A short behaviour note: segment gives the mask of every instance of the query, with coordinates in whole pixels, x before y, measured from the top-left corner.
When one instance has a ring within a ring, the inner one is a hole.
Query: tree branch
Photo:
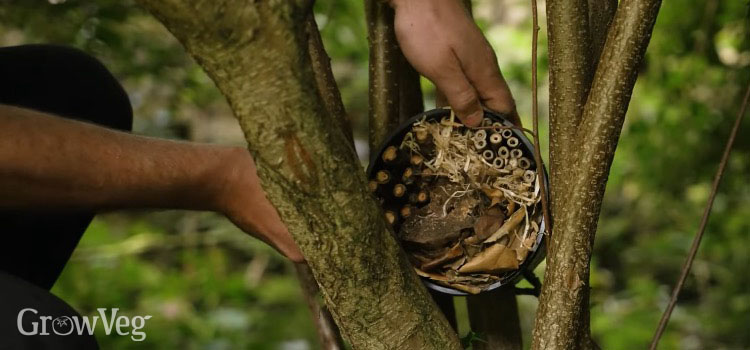
[[[566,163],[570,162],[569,156],[576,153],[572,144],[576,129],[579,124],[595,68],[592,63],[588,19],[588,0],[548,0],[546,6],[548,24],[547,28],[549,52],[550,87],[549,114],[550,137],[549,154],[551,183],[550,190],[552,218],[559,209],[557,198],[566,198],[565,191],[569,186],[568,179],[562,169]]]
[[[303,295],[310,311],[317,331],[322,350],[342,350],[346,349],[341,338],[340,332],[327,308],[321,304],[318,298],[319,292],[318,285],[308,265],[303,263],[295,265],[297,276],[302,288]]]
[[[459,340],[430,298],[386,225],[376,202],[366,189],[366,179],[353,147],[337,119],[328,113],[315,84],[304,24],[311,8],[308,1],[249,2],[242,0],[211,1],[207,0],[138,0],[174,34],[213,80],[227,99],[239,121],[256,162],[264,190],[303,252],[321,288],[322,295],[343,335],[355,349],[460,349]]]
[[[398,54],[399,88],[399,123],[405,122],[408,119],[424,111],[424,105],[419,73],[415,70],[407,60],[399,49]]]
[[[382,0],[365,0],[368,28],[368,41],[370,53],[369,62],[369,138],[370,154],[377,152],[385,137],[401,123],[424,110],[423,97],[418,74],[405,58],[396,41],[394,25],[394,10]],[[453,297],[430,291],[431,296],[454,330],[457,331]]]
[[[564,349],[593,346],[590,341],[588,313],[588,295],[589,265],[599,213],[608,175],[637,74],[637,69],[643,58],[660,5],[661,0],[623,0],[620,4],[609,32],[585,107],[580,125],[574,134],[577,155],[573,161],[560,164],[568,187],[565,197],[556,199],[553,208],[555,226],[547,256],[547,265],[534,332],[533,349]]]
[[[376,152],[390,131],[398,127],[400,115],[400,79],[398,66],[401,54],[396,41],[394,26],[394,11],[386,2],[378,0],[365,0],[370,54],[369,59],[369,143],[371,152]]]
[[[661,336],[665,330],[682,288],[695,258],[707,225],[714,201],[725,170],[728,162],[728,160],[742,120],[745,114],[750,96],[750,86],[748,86],[743,101],[728,139],[718,168],[713,180],[711,192],[705,207],[698,230],[693,241],[688,255],[684,263],[678,280],[674,288],[667,306],[661,318],[654,336],[650,345],[650,350],[656,350]]]
[[[589,20],[589,24],[591,39],[591,56],[594,67],[598,64],[599,59],[606,40],[610,25],[613,19],[618,6],[618,0],[588,0]]]
[[[337,120],[342,130],[344,130],[353,145],[353,136],[351,126],[351,122],[345,110],[341,97],[341,95],[331,69],[330,58],[325,50],[321,36],[312,11],[306,18],[305,28],[308,36],[308,49],[318,91],[328,113]]]
[[[471,329],[478,334],[483,341],[474,342],[472,349],[477,350],[519,350],[523,348],[522,344],[521,331],[516,295],[513,286],[505,286],[492,291],[475,295],[467,296],[467,308],[473,312],[469,313]]]

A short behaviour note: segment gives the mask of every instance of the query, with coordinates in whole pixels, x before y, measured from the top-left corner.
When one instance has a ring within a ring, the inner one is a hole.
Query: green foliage
[[[463,348],[466,349],[472,349],[474,344],[474,343],[478,342],[483,343],[487,343],[484,339],[484,335],[479,332],[469,331],[469,333],[463,337],[461,339],[461,343]]]
[[[746,2],[711,0],[665,0],[633,98],[611,173],[592,262],[592,329],[597,342],[605,349],[642,349],[649,342],[694,234],[744,85],[749,80],[750,50]],[[315,333],[290,266],[267,247],[237,231],[227,221],[215,215],[177,212],[151,213],[126,213],[100,216],[90,228],[53,291],[87,315],[101,307],[117,307],[128,315],[155,315],[146,325],[147,339],[141,343],[97,332],[102,349],[150,348],[155,349],[299,349],[316,348]],[[211,82],[160,24],[129,1],[104,0],[84,1],[1,0],[0,13],[0,45],[43,42],[76,46],[102,59],[127,88],[136,111],[136,132],[157,136],[241,143],[241,135],[224,101]],[[750,347],[750,286],[748,236],[750,229],[750,138],[746,137],[750,122],[745,120],[701,249],[660,349],[738,349]],[[367,43],[362,0],[317,0],[314,10],[349,114],[359,138],[367,137]],[[514,93],[525,125],[530,125],[530,61],[531,23],[528,1],[474,1],[477,18],[497,52],[501,67]],[[546,112],[546,29],[542,26],[540,48],[540,111]],[[526,345],[536,304],[532,297],[519,297]],[[457,303],[461,333],[472,339],[476,334],[469,332],[464,304]],[[425,80],[428,101],[434,88]]]

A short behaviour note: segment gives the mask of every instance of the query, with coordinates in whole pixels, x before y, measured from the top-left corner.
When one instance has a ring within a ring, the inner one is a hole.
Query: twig
[[[318,285],[309,266],[305,263],[299,263],[294,266],[301,285],[304,297],[312,315],[321,345],[322,350],[343,350],[345,347],[338,328],[326,306],[318,299],[319,291]]]
[[[552,224],[549,213],[546,183],[546,175],[544,171],[544,165],[541,155],[538,125],[538,102],[537,69],[537,57],[538,35],[539,30],[538,21],[537,0],[531,0],[533,21],[532,42],[532,106],[533,132],[535,159],[537,166],[537,175],[539,179],[540,187],[542,193],[541,198],[544,220],[547,232],[551,233]]]
[[[713,180],[712,189],[704,210],[699,227],[691,246],[690,250],[682,268],[680,276],[672,292],[668,305],[662,316],[650,345],[650,350],[655,350],[662,335],[665,330],[682,288],[692,265],[706,228],[713,204],[715,198],[728,161],[729,156],[748,103],[750,99],[750,86],[749,84],[741,106],[723,153],[719,166]]]

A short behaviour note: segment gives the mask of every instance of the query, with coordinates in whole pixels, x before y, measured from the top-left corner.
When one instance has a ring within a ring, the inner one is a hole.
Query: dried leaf
[[[483,290],[480,288],[475,286],[471,286],[463,284],[446,282],[442,281],[438,281],[438,284],[453,288],[470,294],[478,294]]]
[[[431,279],[437,281],[449,282],[453,280],[453,279],[447,276],[442,275],[423,271],[420,269],[415,267],[414,269],[417,274],[417,275]]]
[[[460,243],[456,243],[454,246],[445,251],[445,253],[435,259],[425,263],[420,268],[425,271],[429,271],[441,266],[463,255],[463,250]]]
[[[505,215],[502,209],[496,206],[495,206],[488,209],[477,221],[474,226],[475,236],[471,239],[475,239],[477,243],[483,241],[500,228],[505,220]]]
[[[508,271],[517,269],[519,265],[517,260],[515,251],[501,244],[494,244],[483,251],[463,265],[458,271],[462,273],[486,272],[493,273]]]
[[[467,257],[465,255],[460,258],[449,265],[446,265],[446,268],[453,270],[457,270],[467,261]]]
[[[522,206],[517,210],[516,210],[504,224],[486,240],[485,239],[484,243],[492,243],[498,241],[502,237],[506,235],[511,232],[514,228],[518,226],[521,221],[525,218],[526,211],[526,207]]]
[[[502,201],[505,197],[504,193],[500,190],[495,188],[485,187],[483,187],[482,190],[487,197],[491,200],[491,202],[490,206],[494,206],[497,204],[501,203]]]

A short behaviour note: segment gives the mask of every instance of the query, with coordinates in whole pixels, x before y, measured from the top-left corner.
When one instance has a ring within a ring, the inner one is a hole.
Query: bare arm
[[[271,244],[292,260],[301,261],[302,256],[262,190],[252,158],[245,149],[240,148],[164,140],[133,135],[81,122],[74,121],[27,109],[0,105],[0,208],[31,209],[43,208],[60,210],[73,209],[101,210],[127,208],[166,208],[216,211],[225,214],[240,228]]]

